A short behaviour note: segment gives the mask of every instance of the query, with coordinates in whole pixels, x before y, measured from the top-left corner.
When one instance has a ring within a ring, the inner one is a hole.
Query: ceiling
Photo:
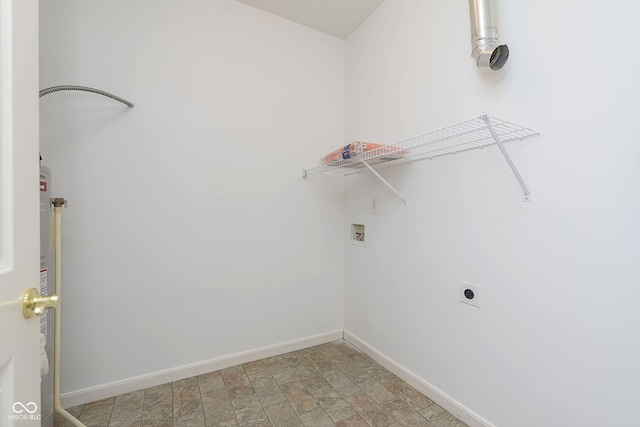
[[[241,2],[306,26],[342,39],[347,38],[384,0],[237,0]]]

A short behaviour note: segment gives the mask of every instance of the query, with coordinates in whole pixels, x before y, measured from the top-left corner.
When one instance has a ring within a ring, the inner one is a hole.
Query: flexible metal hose
[[[39,97],[42,97],[48,94],[60,91],[82,91],[94,93],[102,95],[110,98],[120,102],[126,105],[130,108],[134,108],[134,104],[122,98],[105,91],[98,89],[84,86],[68,85],[61,85],[44,89],[39,92]]]

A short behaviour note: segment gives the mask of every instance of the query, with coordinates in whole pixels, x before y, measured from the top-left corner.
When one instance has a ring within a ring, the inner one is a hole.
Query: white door
[[[22,295],[29,288],[39,288],[39,180],[38,51],[38,0],[0,0],[0,426],[23,427],[39,426],[40,400],[39,318],[26,319],[22,313]]]

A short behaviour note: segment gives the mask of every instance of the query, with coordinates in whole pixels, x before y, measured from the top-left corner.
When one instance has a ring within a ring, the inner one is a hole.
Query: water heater
[[[54,251],[51,198],[51,169],[41,166],[40,171],[40,289],[41,295],[55,295]],[[41,371],[41,427],[53,427],[54,423],[53,398],[54,392],[54,370],[48,368],[54,364],[54,328],[55,316],[53,310],[46,310],[41,317],[41,342],[44,346],[44,353],[46,357],[42,356]]]

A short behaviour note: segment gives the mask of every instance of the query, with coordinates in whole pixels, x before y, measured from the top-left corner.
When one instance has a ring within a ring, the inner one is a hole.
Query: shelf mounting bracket
[[[528,202],[531,200],[530,193],[523,179],[519,173],[516,167],[505,148],[502,142],[496,132],[488,116],[484,115],[480,117],[487,125],[488,129],[499,148],[501,152],[515,176],[523,190],[524,194],[524,201]]]
[[[392,191],[400,198],[406,207],[407,203],[403,196],[392,186],[374,169],[365,161],[361,159],[361,163],[365,166],[380,180]]]

